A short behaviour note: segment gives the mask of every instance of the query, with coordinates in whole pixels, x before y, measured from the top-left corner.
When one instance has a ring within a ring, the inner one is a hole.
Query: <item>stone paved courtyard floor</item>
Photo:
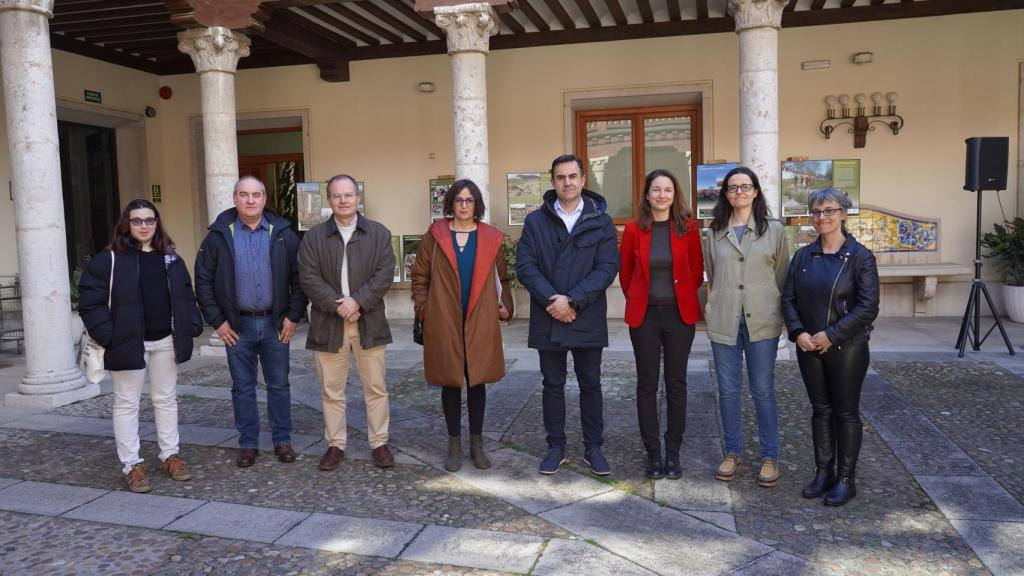
[[[536,353],[525,348],[525,320],[506,328],[507,377],[488,389],[485,434],[493,468],[478,471],[468,462],[454,475],[441,468],[446,442],[438,390],[423,383],[422,350],[408,341],[409,323],[394,323],[397,342],[388,351],[388,384],[391,395],[391,441],[398,462],[393,470],[378,470],[369,457],[360,385],[354,370],[349,385],[349,444],[343,465],[333,472],[318,472],[323,426],[315,368],[300,339],[292,353],[293,444],[300,455],[293,465],[276,462],[266,437],[255,467],[237,469],[228,372],[223,358],[199,357],[181,367],[178,392],[183,457],[194,473],[191,482],[175,482],[159,473],[152,410],[145,395],[141,412],[142,455],[151,463],[152,493],[140,495],[127,492],[115,454],[108,381],[104,395],[46,412],[0,407],[0,574],[585,574],[1024,574],[1024,425],[1024,361],[991,343],[960,361],[951,350],[921,335],[917,348],[893,335],[955,329],[955,321],[932,320],[912,322],[879,321],[861,405],[866,430],[858,472],[858,498],[836,510],[800,497],[800,487],[813,473],[808,403],[795,361],[780,359],[776,371],[776,391],[780,410],[782,483],[771,489],[757,487],[757,433],[749,393],[744,399],[744,463],[733,483],[718,482],[712,473],[722,456],[714,374],[706,338],[700,333],[689,363],[687,420],[681,480],[645,480],[635,405],[635,370],[627,336],[616,321],[603,366],[605,451],[614,473],[604,479],[590,474],[583,461],[577,392],[571,371],[567,389],[569,462],[552,477],[535,472],[546,448],[541,420],[541,390]],[[16,378],[19,357],[1,352],[0,380]],[[1024,343],[1024,327],[1012,325],[1011,335]]]

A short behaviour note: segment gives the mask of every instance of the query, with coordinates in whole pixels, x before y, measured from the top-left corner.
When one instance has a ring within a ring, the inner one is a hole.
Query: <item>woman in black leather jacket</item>
[[[792,259],[782,299],[782,306],[790,340],[796,342],[798,362],[812,408],[812,434],[817,472],[814,479],[801,492],[806,499],[825,495],[824,503],[828,506],[842,506],[856,495],[855,470],[862,440],[862,425],[859,413],[860,392],[870,360],[868,344],[872,323],[879,311],[879,282],[874,254],[846,232],[845,219],[852,204],[844,191],[830,188],[810,193],[808,200],[813,226],[820,236],[815,242],[798,250]]]

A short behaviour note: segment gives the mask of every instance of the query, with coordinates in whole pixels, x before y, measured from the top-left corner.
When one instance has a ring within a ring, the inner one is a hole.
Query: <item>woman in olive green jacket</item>
[[[757,176],[749,168],[739,167],[729,172],[724,179],[704,243],[704,259],[708,280],[708,300],[705,316],[718,382],[720,411],[727,454],[715,475],[719,480],[728,481],[734,479],[742,451],[741,408],[742,363],[745,355],[749,383],[756,410],[762,463],[757,483],[765,487],[777,485],[779,480],[777,460],[779,454],[778,411],[774,388],[774,368],[779,338],[783,325],[781,310],[781,294],[788,268],[788,247],[781,222],[771,218]]]

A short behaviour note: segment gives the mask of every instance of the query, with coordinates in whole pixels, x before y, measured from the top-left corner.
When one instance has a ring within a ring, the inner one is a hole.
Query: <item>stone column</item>
[[[16,393],[7,394],[5,402],[8,406],[51,408],[94,396],[100,393],[99,387],[85,380],[76,365],[71,323],[70,288],[52,64],[48,20],[52,15],[53,0],[0,0],[0,59],[2,63],[6,118],[10,156],[25,345],[26,373]]]
[[[234,76],[240,58],[249,55],[249,39],[226,28],[220,27],[189,29],[178,34],[178,49],[191,57],[200,76],[205,164],[205,181],[208,216],[210,223],[224,210],[233,206],[232,195],[233,187],[238,178],[238,165]]]
[[[490,221],[489,166],[485,57],[489,50],[489,37],[497,33],[498,27],[496,15],[488,3],[472,3],[453,6],[438,7],[434,9],[436,23],[447,35],[448,52],[451,56],[454,140],[455,175],[457,179],[467,178],[472,180],[480,187],[485,203],[485,221]]]
[[[778,68],[778,33],[786,0],[728,0],[728,8],[735,20],[740,47],[739,89],[740,93],[740,162],[753,170],[758,176],[770,210],[775,217],[781,217],[780,198],[780,177],[778,121],[779,113]]]

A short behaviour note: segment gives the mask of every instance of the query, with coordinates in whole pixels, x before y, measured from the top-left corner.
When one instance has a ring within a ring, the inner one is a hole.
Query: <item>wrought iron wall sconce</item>
[[[888,92],[884,97],[888,104],[884,114],[882,105],[883,95],[877,91],[871,95],[872,104],[871,113],[867,114],[866,95],[862,93],[856,94],[854,98],[856,105],[856,114],[851,117],[850,97],[844,94],[838,97],[830,95],[825,98],[827,106],[827,116],[819,126],[819,130],[828,140],[836,128],[842,125],[849,126],[848,132],[854,134],[854,148],[861,148],[865,146],[867,132],[876,130],[874,124],[882,124],[888,127],[896,136],[904,125],[904,119],[896,113],[897,92]],[[841,105],[837,116],[836,104]]]

